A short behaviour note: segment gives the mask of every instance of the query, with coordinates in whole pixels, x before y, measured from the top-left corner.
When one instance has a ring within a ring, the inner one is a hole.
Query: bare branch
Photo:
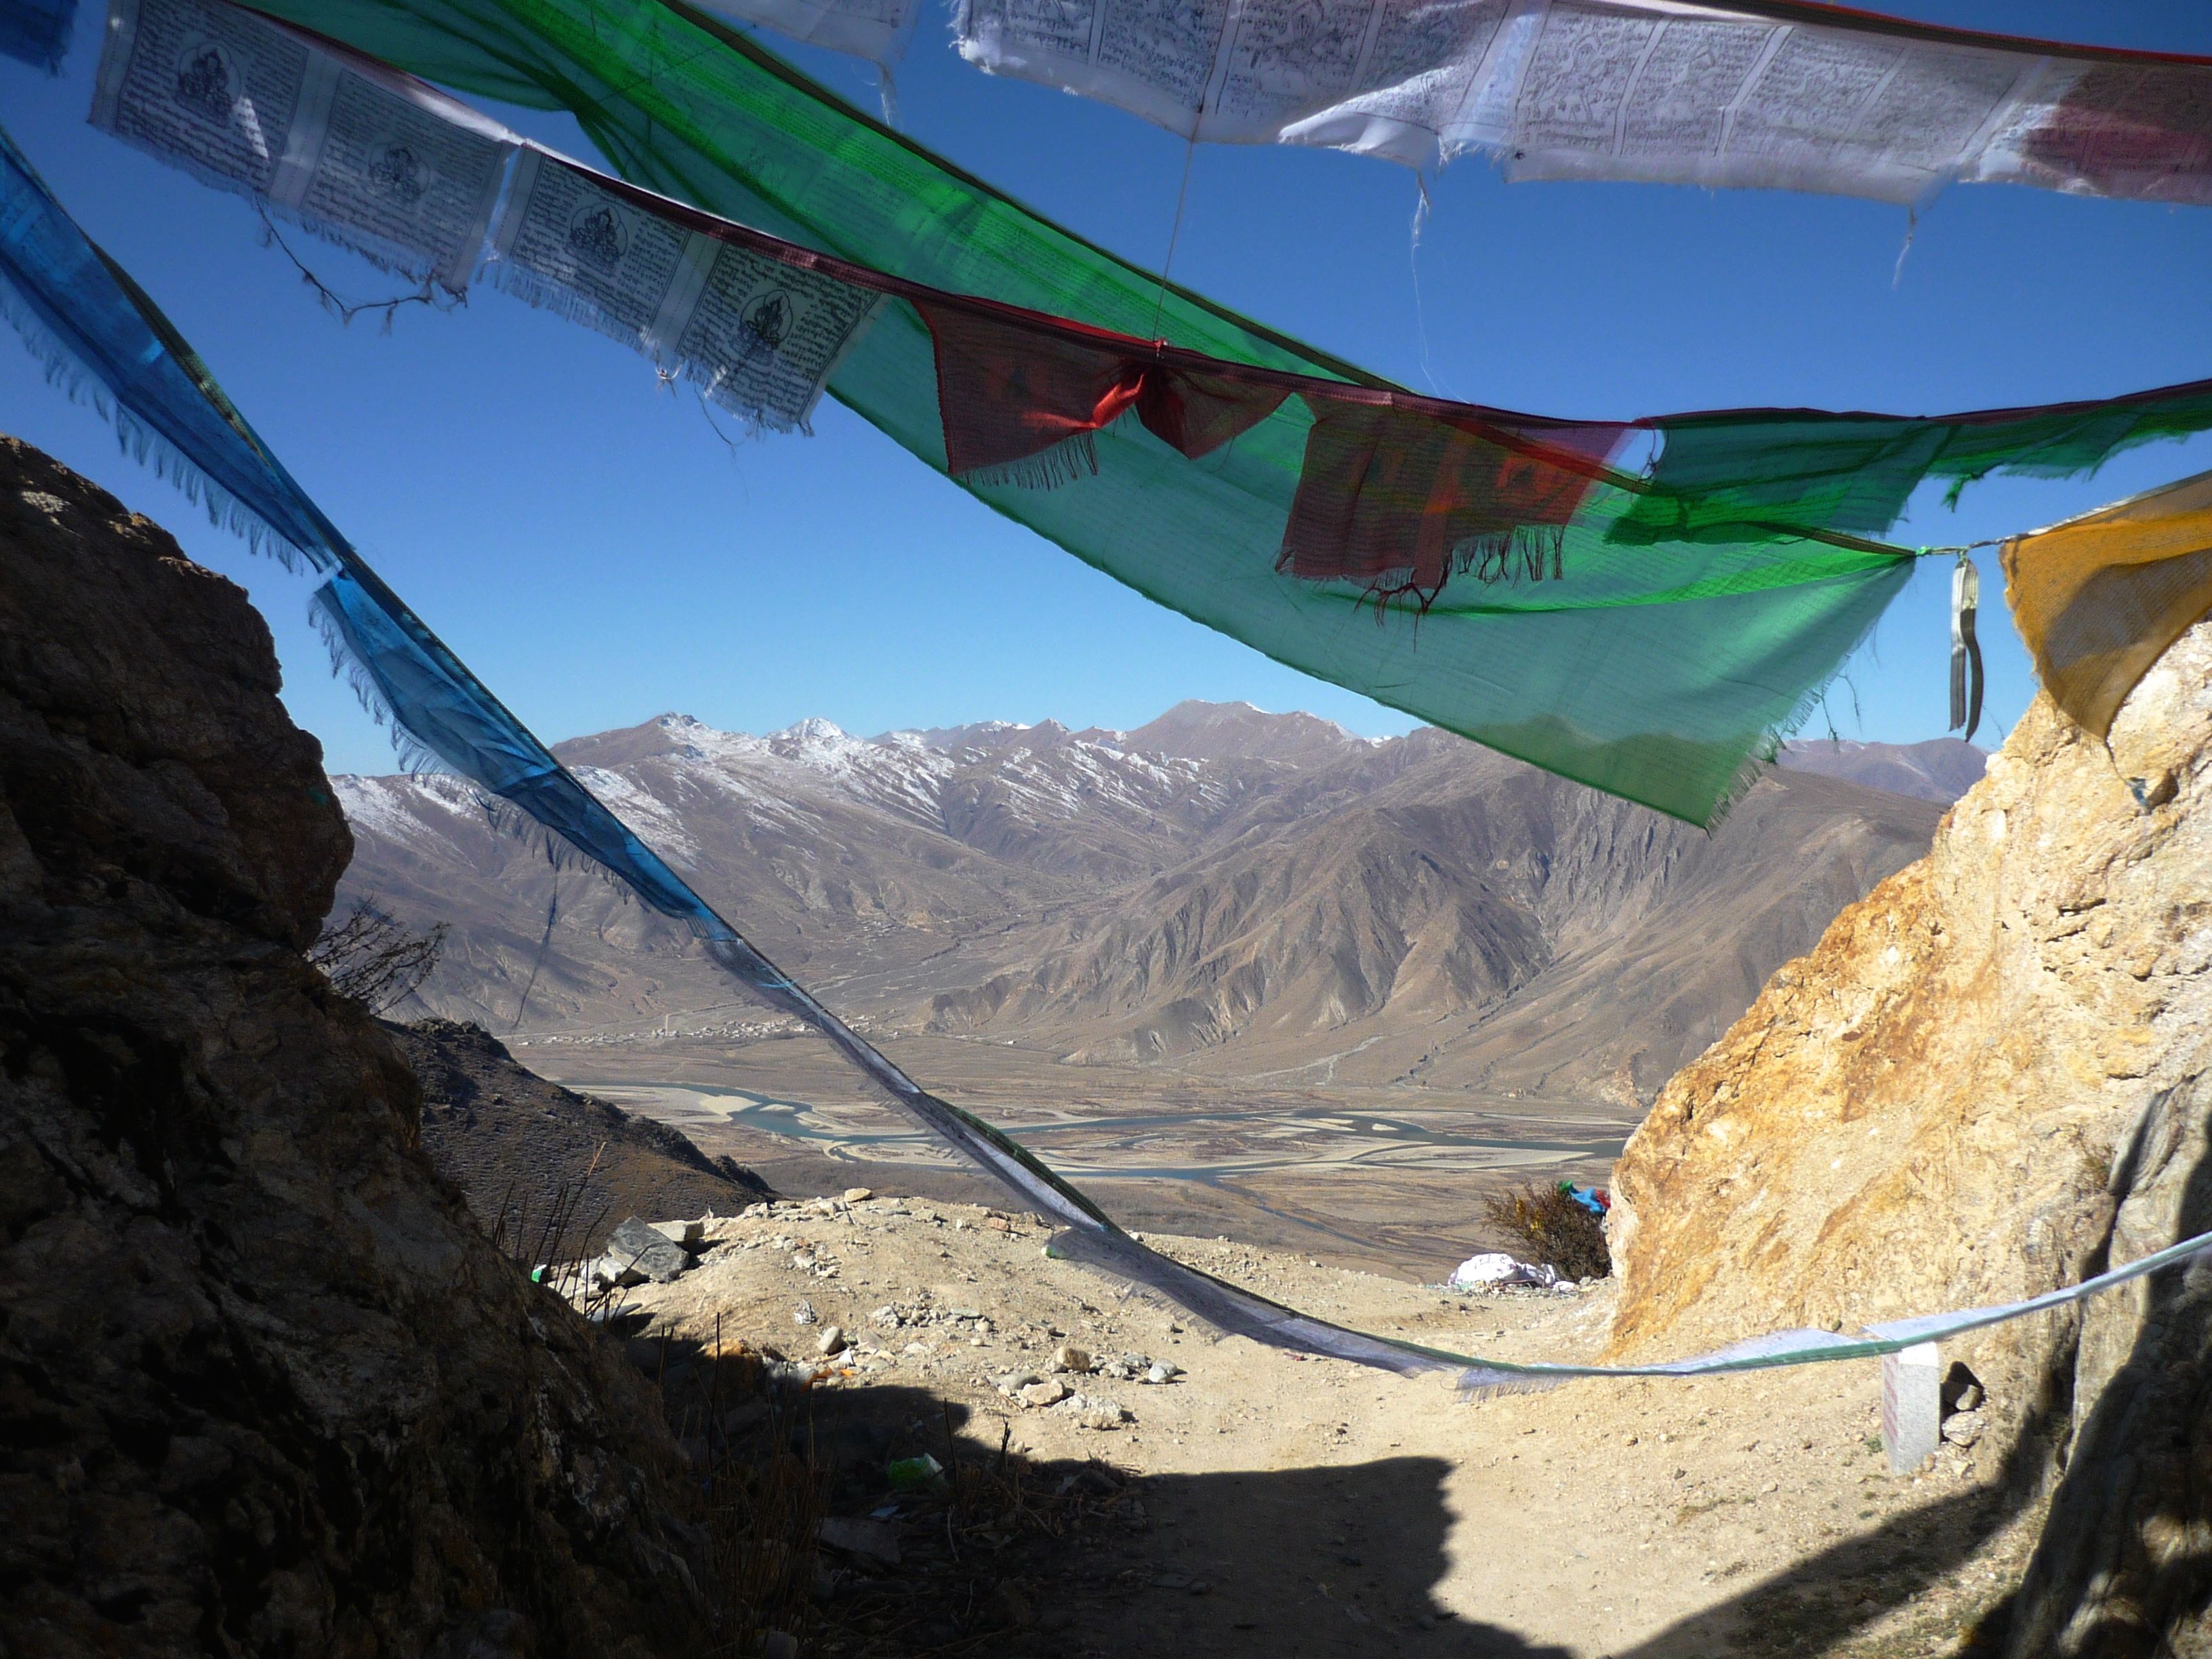
[[[377,904],[373,896],[359,899],[343,921],[326,929],[306,955],[324,973],[339,994],[361,1003],[373,1013],[380,1014],[419,989],[437,965],[450,925],[439,921],[425,934],[412,933]]]

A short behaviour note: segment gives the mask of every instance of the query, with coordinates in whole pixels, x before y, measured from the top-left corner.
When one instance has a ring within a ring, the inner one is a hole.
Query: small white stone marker
[[[1882,1361],[1881,1434],[1892,1472],[1902,1474],[1916,1470],[1935,1453],[1941,1440],[1941,1364],[1936,1344],[1923,1343],[1884,1358]]]

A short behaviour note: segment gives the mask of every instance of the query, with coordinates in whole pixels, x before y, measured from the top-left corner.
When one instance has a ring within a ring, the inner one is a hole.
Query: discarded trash
[[[1548,1288],[1560,1283],[1560,1274],[1549,1265],[1524,1263],[1504,1253],[1490,1253],[1473,1256],[1455,1268],[1449,1282],[1455,1288],[1473,1288],[1513,1285],[1528,1285]]]
[[[926,1489],[940,1480],[944,1474],[943,1467],[931,1455],[925,1453],[917,1456],[892,1462],[888,1466],[885,1473],[893,1489],[902,1492]]]
[[[1601,1218],[1608,1213],[1610,1206],[1609,1193],[1605,1189],[1578,1185],[1563,1181],[1559,1185],[1559,1190],[1575,1203]]]

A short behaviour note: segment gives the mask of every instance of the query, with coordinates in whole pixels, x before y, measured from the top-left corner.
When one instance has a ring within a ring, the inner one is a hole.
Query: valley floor
[[[887,1618],[801,1632],[805,1653],[1559,1656],[1686,1659],[1723,1653],[1913,1655],[1972,1651],[1973,1626],[2016,1583],[2035,1517],[2000,1498],[1996,1472],[1954,1448],[1918,1476],[1891,1477],[1876,1439],[1877,1367],[1863,1362],[1703,1381],[1580,1382],[1543,1395],[1468,1401],[1442,1376],[1411,1380],[1208,1337],[1183,1317],[1042,1252],[1048,1234],[1030,1218],[912,1196],[775,1203],[709,1224],[710,1251],[682,1279],[625,1293],[656,1335],[766,1352],[820,1369],[807,1397],[815,1435],[890,1414],[877,1460],[925,1449],[973,1465],[1008,1449],[1038,1461],[1098,1459],[1138,1478],[1112,1527],[1007,1564],[1004,1595],[950,1644],[922,1643]],[[1603,1340],[1610,1290],[1460,1296],[1244,1243],[1152,1236],[1154,1246],[1274,1298],[1342,1322],[1452,1348],[1522,1359],[1585,1357]],[[1168,1363],[1182,1375],[1160,1384],[1048,1370],[1060,1346]],[[1085,1406],[1024,1406],[1000,1385],[1032,1372],[1085,1396]],[[911,1509],[880,1486],[832,1508],[913,1528]],[[869,1588],[870,1563],[845,1561],[824,1607]],[[830,1361],[816,1357],[831,1324],[852,1344]]]
[[[1321,1086],[1302,1075],[1230,1084],[1160,1067],[1071,1066],[1018,1046],[915,1035],[890,1042],[888,1053],[939,1092],[1010,1132],[1130,1227],[1235,1237],[1379,1273],[1441,1279],[1474,1249],[1494,1248],[1481,1218],[1484,1195],[1532,1178],[1602,1183],[1640,1111],[1613,1103],[1399,1087]],[[515,1057],[544,1076],[678,1128],[709,1155],[726,1154],[762,1174],[781,1191],[819,1194],[864,1183],[956,1201],[998,1202],[1000,1188],[960,1167],[913,1126],[874,1099],[857,1097],[851,1071],[820,1039],[795,1037],[730,1044],[686,1038],[603,1045],[540,1041],[518,1045]]]

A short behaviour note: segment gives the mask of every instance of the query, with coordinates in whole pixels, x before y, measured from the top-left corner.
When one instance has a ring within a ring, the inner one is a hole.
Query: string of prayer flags
[[[389,268],[461,293],[487,256],[497,285],[620,337],[698,383],[710,398],[753,422],[782,431],[805,428],[830,370],[868,322],[878,299],[677,224],[629,191],[610,191],[586,172],[526,147],[508,130],[418,80],[220,0],[114,0],[95,87],[93,124],[223,189],[239,191]]]
[[[2007,600],[2047,693],[2078,726],[2104,739],[2128,695],[2176,639],[2212,613],[2212,473],[2205,473],[2004,543],[2002,550]]]
[[[1800,0],[1744,0],[1723,6],[1668,0],[1202,0],[1181,7],[1131,0],[958,0],[957,27],[963,55],[980,67],[1104,100],[1198,141],[1322,144],[1426,167],[1472,150],[1491,155],[1511,179],[1590,179],[1796,189],[1916,204],[1950,180],[2023,183],[2078,193],[2194,204],[2212,203],[2212,59],[2068,46],[1938,27]]]
[[[896,1108],[1030,1207],[1062,1224],[1050,1250],[1158,1293],[1224,1334],[1407,1375],[1455,1371],[1465,1390],[1524,1391],[1585,1376],[1696,1376],[1874,1357],[2079,1301],[2212,1248],[2212,1235],[2200,1236],[2027,1301],[1903,1320],[1852,1336],[1824,1331],[1780,1332],[1682,1359],[1617,1368],[1489,1359],[1348,1329],[1303,1314],[1161,1255],[1117,1226],[1095,1203],[993,1125],[927,1092],[773,964],[579,782],[375,574],[270,452],[152,301],[83,235],[0,131],[0,308],[58,377],[102,398],[125,434],[158,450],[163,468],[269,546],[325,574],[315,602],[334,649],[418,757],[451,769],[619,881],[653,910],[687,922],[711,957],[752,995],[820,1034]]]
[[[374,573],[276,459],[151,300],[89,240],[0,131],[0,308],[58,380],[100,400],[125,436],[261,545],[325,576],[313,602],[333,652],[417,761],[449,769],[617,880],[653,910],[688,924],[714,960],[752,995],[824,1036],[890,1103],[1030,1208],[1064,1225],[1054,1248],[1156,1291],[1220,1330],[1272,1346],[1413,1374],[1476,1364],[1471,1358],[1340,1328],[1304,1316],[1158,1255],[1115,1225],[1097,1205],[994,1126],[927,1092],[772,963],[605,807],[467,669]]]
[[[2117,444],[2212,422],[2212,397],[2191,387],[2106,405],[1914,420],[1759,410],[1655,422],[1663,444],[1649,477],[1612,465],[1631,423],[1559,422],[1401,392],[1092,249],[837,101],[679,0],[274,0],[337,46],[215,0],[118,0],[143,14],[175,12],[187,44],[201,15],[253,22],[337,60],[313,76],[434,113],[442,96],[361,53],[366,45],[403,54],[464,89],[573,109],[597,144],[641,183],[609,178],[508,135],[503,204],[484,234],[489,280],[622,337],[769,427],[797,426],[823,389],[994,506],[1150,597],[1282,660],[1572,779],[1706,823],[1749,784],[1903,581],[1912,556],[1823,520],[1880,515],[1850,484],[1850,446],[1881,458],[1881,490],[1905,493],[1932,469],[2092,465]],[[155,76],[136,142],[213,116]],[[329,150],[280,87],[272,98],[311,178]],[[260,111],[242,70],[228,119],[242,131]]]

